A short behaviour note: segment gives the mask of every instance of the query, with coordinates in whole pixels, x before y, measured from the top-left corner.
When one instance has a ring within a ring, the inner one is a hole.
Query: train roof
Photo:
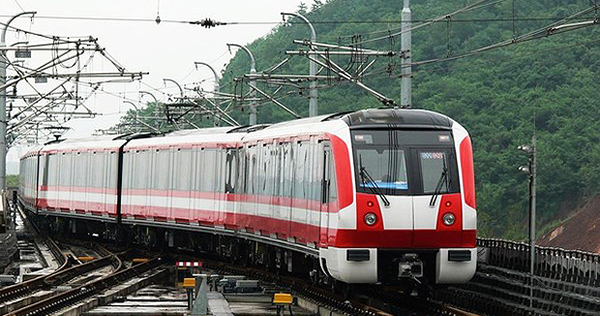
[[[274,124],[265,129],[273,129],[291,126],[305,125],[329,121],[341,120],[351,127],[360,127],[358,126],[372,127],[375,125],[383,125],[388,126],[392,123],[395,127],[418,128],[445,128],[450,129],[454,122],[448,117],[442,114],[426,110],[416,109],[384,108],[368,109],[330,114],[312,117],[293,120]]]
[[[66,150],[106,149],[117,148],[127,141],[131,140],[126,147],[151,146],[162,146],[175,143],[219,142],[235,142],[240,140],[267,137],[275,135],[293,135],[297,133],[309,133],[330,132],[338,130],[347,126],[352,129],[390,127],[417,129],[452,129],[454,121],[445,115],[430,111],[417,109],[380,108],[330,114],[293,120],[272,124],[261,124],[250,126],[217,127],[176,131],[165,134],[159,134],[145,133],[98,136],[74,139],[67,139],[49,142],[42,147],[34,149],[43,151]]]
[[[382,125],[401,128],[423,128],[448,129],[452,128],[453,122],[450,118],[442,114],[426,110],[412,109],[384,108],[386,109],[367,109],[349,113],[342,114],[338,116],[333,116],[329,119],[337,118],[342,120],[351,127],[373,127],[377,125]]]

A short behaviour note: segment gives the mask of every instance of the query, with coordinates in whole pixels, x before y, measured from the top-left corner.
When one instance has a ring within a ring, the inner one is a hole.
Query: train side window
[[[49,165],[49,186],[57,186],[58,184],[59,166],[58,162],[58,158],[56,154],[51,154],[53,155],[49,155],[50,164]]]
[[[272,196],[277,195],[277,191],[279,172],[279,165],[277,160],[278,156],[278,152],[277,147],[275,143],[269,144],[268,148],[269,148],[267,156],[268,162],[267,172],[269,176],[267,184],[267,195]]]
[[[205,192],[214,192],[216,185],[215,186],[216,178],[216,159],[217,157],[215,149],[205,149],[203,152],[203,163],[200,170],[201,178],[201,190]]]
[[[294,172],[293,147],[291,143],[285,143],[283,149],[283,159],[284,157],[283,165],[284,175],[282,196],[287,197],[293,197],[293,178]]]
[[[175,188],[178,190],[190,190],[191,182],[191,177],[192,173],[190,171],[193,165],[192,156],[192,151],[189,149],[184,149],[178,152],[179,162],[174,164],[176,178],[173,180],[176,184]]]
[[[284,145],[275,143],[273,145],[275,150],[274,157],[275,164],[277,169],[275,174],[275,178],[273,194],[275,196],[283,196],[284,189],[283,184],[285,175],[284,164],[283,166],[284,160]]]
[[[256,146],[253,146],[250,150],[250,161],[251,163],[247,180],[249,188],[248,193],[252,194],[256,194],[257,192],[257,184],[259,180],[259,177],[257,176],[258,160],[257,152],[258,150]]]
[[[123,189],[127,189],[131,188],[131,170],[130,172],[131,164],[131,160],[132,152],[130,151],[125,151],[127,152],[123,152],[123,161],[122,178],[123,176],[122,183],[122,187]]]
[[[49,176],[49,185],[53,186],[57,186],[59,182],[58,181],[58,177],[60,172],[59,167],[58,160],[58,156],[55,154],[51,154],[53,155],[49,155],[50,162],[49,171],[50,169]]]
[[[44,161],[44,165],[43,163],[44,169],[42,175],[42,181],[41,186],[48,186],[49,169],[49,155],[46,155],[42,156]]]
[[[203,161],[204,157],[204,150],[198,147],[193,148],[194,161],[196,166],[195,171],[193,189],[195,191],[201,192],[202,190],[202,186],[201,186],[204,175]]]
[[[162,151],[153,152],[154,156],[154,169],[155,179],[154,188],[162,190],[167,189],[169,185],[169,174],[171,174],[170,153],[168,150],[160,150]]]
[[[63,154],[61,156],[61,168],[60,185],[63,186],[67,186],[67,187],[71,185],[72,169],[72,163],[71,165],[72,158],[72,154],[70,153]]]
[[[92,176],[92,182],[91,180],[92,187],[101,187],[102,185],[102,181],[104,174],[104,166],[101,153],[93,152],[91,160],[92,160],[93,171]]]
[[[251,159],[250,154],[247,147],[244,148],[239,151],[240,167],[238,174],[239,175],[238,182],[238,187],[240,188],[239,192],[244,194],[248,193],[248,179]]]
[[[337,199],[337,177],[335,167],[335,160],[333,157],[333,151],[329,148],[327,157],[328,161],[328,166],[329,170],[328,171],[329,183],[328,188],[329,202],[335,202]]]
[[[133,187],[137,189],[145,189],[149,188],[148,177],[150,165],[150,155],[149,151],[136,151],[132,158],[133,165],[132,169],[135,170],[132,177],[133,179]]]
[[[311,154],[311,162],[312,160],[311,166],[316,166],[316,167],[311,168],[311,179],[309,184],[310,186],[310,199],[313,200],[319,201],[321,197],[321,188],[322,166],[322,158],[320,154],[320,145],[312,143],[310,147]]]
[[[238,149],[231,148],[227,149],[226,160],[226,166],[225,171],[226,175],[225,180],[226,180],[225,187],[225,193],[233,193],[237,190],[238,165]]]
[[[306,177],[307,170],[306,165],[308,159],[307,144],[300,141],[297,145],[297,153],[295,157],[296,161],[295,168],[295,177],[294,194],[293,194],[295,198],[306,199],[305,181]]]
[[[108,187],[114,190],[117,186],[117,180],[116,173],[118,161],[118,155],[114,152],[109,152],[108,154],[107,152],[108,160],[108,167],[109,171],[108,182]]]
[[[76,153],[73,158],[74,162],[75,171],[74,174],[75,174],[73,180],[73,186],[78,187],[84,187],[87,176],[86,172],[87,170],[87,165],[85,159],[85,153]]]
[[[268,148],[264,146],[260,148],[260,158],[258,170],[257,170],[260,181],[258,183],[257,194],[267,195],[268,169]]]

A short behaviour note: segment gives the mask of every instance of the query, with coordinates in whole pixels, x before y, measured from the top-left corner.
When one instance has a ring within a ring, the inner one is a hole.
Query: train
[[[476,236],[477,218],[472,143],[467,129],[441,113],[417,109],[383,108],[325,115],[272,124],[237,127],[219,127],[177,131],[164,134],[130,134],[59,140],[31,149],[21,158],[19,200],[23,208],[50,226],[110,239],[135,240],[144,244],[191,248],[225,254],[246,262],[290,271],[299,270],[349,284],[393,284],[408,279],[423,280],[432,284],[464,283],[471,279],[476,269]]]

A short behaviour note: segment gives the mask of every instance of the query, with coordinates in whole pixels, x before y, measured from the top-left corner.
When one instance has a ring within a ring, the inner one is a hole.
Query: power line
[[[520,43],[543,38],[589,26],[596,25],[600,23],[597,19],[588,24],[564,29],[557,29],[557,26],[565,22],[570,21],[569,18],[573,17],[573,18],[581,16],[597,9],[597,5],[587,9],[574,14],[570,17],[561,20],[544,27],[512,39],[503,41],[498,43],[482,47],[457,55],[444,58],[438,58],[420,61],[412,63],[412,66],[416,66],[441,62],[445,62],[468,57],[492,50]]]
[[[118,22],[140,22],[147,23],[149,22],[156,23],[156,19],[144,18],[126,18],[104,17],[82,16],[36,16],[36,19],[70,20],[93,21]],[[555,17],[515,17],[514,19],[510,17],[471,19],[452,19],[452,22],[463,23],[496,22],[512,22],[513,20],[518,22],[537,21],[550,21],[560,19],[565,19],[566,17],[557,16]],[[311,21],[312,24],[400,24],[402,20],[321,20]],[[282,23],[282,21],[234,21],[218,22],[222,25],[273,25]],[[446,20],[428,19],[414,19],[413,22],[424,23],[428,22],[435,23],[446,23]],[[182,20],[161,20],[161,23],[170,23],[191,24],[198,21]],[[373,32],[374,33],[382,33],[392,31],[395,29],[389,29]],[[584,18],[570,19],[573,21],[584,20]],[[8,27],[20,31],[25,31],[14,27]],[[300,24],[302,23],[286,22],[289,24]],[[0,17],[11,17],[8,15],[0,15]]]

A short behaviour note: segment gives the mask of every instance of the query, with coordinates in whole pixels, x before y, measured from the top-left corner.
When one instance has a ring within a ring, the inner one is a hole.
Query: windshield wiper
[[[445,159],[444,162],[444,166],[441,174],[437,184],[430,201],[428,206],[432,207],[435,205],[437,198],[441,191],[443,183],[446,182],[448,169],[445,165]]]
[[[362,164],[362,159],[363,158],[359,157],[360,171],[361,181],[362,179],[363,184],[365,184],[366,180],[372,184],[369,186],[367,186],[371,191],[373,193],[378,195],[382,200],[385,206],[387,207],[391,204],[387,198],[383,193],[377,184],[374,180],[370,175]]]

